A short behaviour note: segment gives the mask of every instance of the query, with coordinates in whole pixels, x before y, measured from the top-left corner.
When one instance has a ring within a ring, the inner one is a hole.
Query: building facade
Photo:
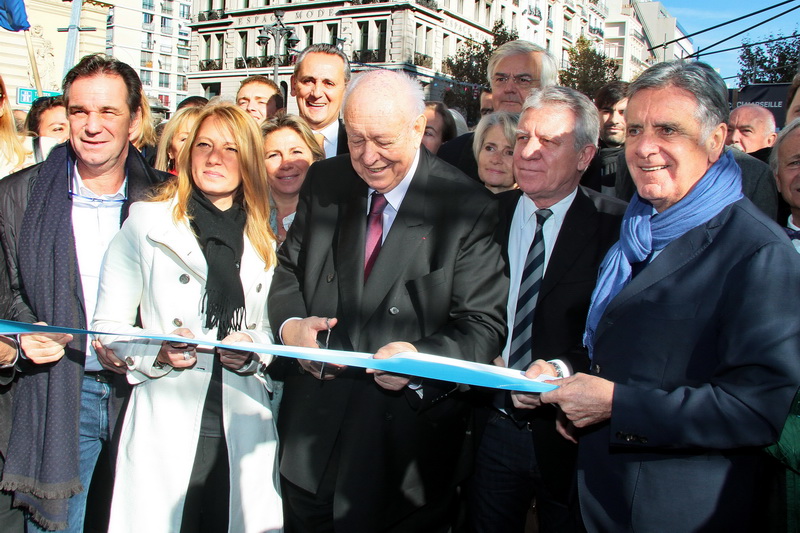
[[[295,52],[313,43],[328,43],[340,46],[352,61],[353,71],[380,68],[399,69],[417,77],[425,86],[427,98],[438,99],[453,86],[444,72],[443,59],[455,53],[465,41],[481,42],[492,39],[491,29],[496,19],[502,19],[509,28],[519,29],[524,16],[518,0],[442,0],[390,1],[382,0],[293,2],[284,0],[195,0],[192,30],[191,72],[189,76],[189,93],[208,97],[219,96],[233,99],[242,78],[258,73],[272,78],[275,59],[275,43],[271,38],[265,47],[258,43],[258,36],[264,26],[276,23],[275,11],[280,11],[285,25],[293,29],[298,41]],[[287,51],[283,40],[278,55],[279,84],[287,95],[295,54]],[[292,98],[287,98],[288,112],[296,112],[296,105]]]
[[[43,91],[60,93],[65,64],[74,65],[76,59],[88,54],[103,52],[105,48],[106,33],[105,28],[106,20],[111,4],[100,1],[88,0],[83,3],[79,26],[83,30],[79,32],[76,57],[66,61],[65,55],[67,47],[67,29],[70,23],[71,3],[55,0],[26,0],[25,5],[31,27],[29,31]],[[12,108],[28,110],[35,95],[35,83],[24,32],[11,32],[3,30],[0,33],[0,46],[3,50],[3,64],[1,73],[10,97]]]
[[[191,33],[189,25],[192,7],[191,0],[117,0],[108,17],[106,36],[106,53],[129,64],[139,73],[145,92],[152,102],[155,98],[170,111],[174,111],[177,103],[188,95],[188,74],[190,70]]]

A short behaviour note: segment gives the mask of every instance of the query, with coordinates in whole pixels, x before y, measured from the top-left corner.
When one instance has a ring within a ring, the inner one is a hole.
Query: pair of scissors
[[[325,322],[327,330],[324,344],[318,340],[317,343],[320,349],[328,349],[331,332],[330,319],[326,318]],[[325,375],[326,363],[322,361],[320,368],[320,372],[319,379],[324,380]]]

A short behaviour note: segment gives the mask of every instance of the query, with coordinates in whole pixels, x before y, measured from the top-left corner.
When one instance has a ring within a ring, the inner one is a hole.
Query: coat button
[[[393,416],[392,414],[387,412],[387,413],[384,414],[384,419],[387,421],[391,421],[393,420]]]
[[[388,312],[392,315],[396,315],[400,312],[398,308],[393,306],[394,307],[389,308]]]
[[[326,279],[328,283],[330,283],[332,282],[334,278],[334,274],[332,273],[328,273]]]
[[[133,358],[129,356],[130,357],[126,357],[125,361],[126,365],[131,366],[135,365],[134,364],[134,360]]]
[[[261,292],[262,288],[263,287],[261,283],[259,283],[256,288],[256,292]]]
[[[176,327],[181,327],[183,324],[182,320],[181,320],[178,318],[174,318],[172,322]]]
[[[599,364],[594,364],[592,367],[592,369],[593,373],[598,374],[602,373],[601,372],[601,368]]]
[[[190,280],[189,276],[186,274],[182,274],[179,278],[180,283],[183,284],[188,284]]]

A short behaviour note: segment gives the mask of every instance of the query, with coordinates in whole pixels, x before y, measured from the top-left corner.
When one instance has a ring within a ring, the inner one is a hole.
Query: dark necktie
[[[791,240],[796,240],[800,239],[800,230],[796,230],[786,227],[783,228]]]
[[[382,214],[387,204],[387,201],[382,193],[373,193],[367,223],[364,274],[364,282],[368,278],[381,247],[383,228]]]
[[[545,247],[542,229],[544,223],[552,214],[551,209],[541,209],[536,211],[537,224],[534,238],[528,253],[520,282],[508,364],[508,368],[525,369],[532,361],[531,348],[532,324],[540,287],[543,276]]]

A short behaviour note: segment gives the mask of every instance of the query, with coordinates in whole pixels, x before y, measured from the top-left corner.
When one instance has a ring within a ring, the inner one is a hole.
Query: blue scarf
[[[705,223],[721,212],[726,207],[742,198],[741,170],[734,160],[731,151],[726,151],[718,161],[712,165],[691,191],[675,204],[656,216],[652,216],[653,207],[651,203],[641,199],[638,194],[634,194],[622,221],[619,241],[611,247],[600,267],[599,279],[593,293],[583,341],[592,358],[596,329],[607,306],[632,279],[632,264],[644,261],[653,253],[661,250],[688,231]]]

